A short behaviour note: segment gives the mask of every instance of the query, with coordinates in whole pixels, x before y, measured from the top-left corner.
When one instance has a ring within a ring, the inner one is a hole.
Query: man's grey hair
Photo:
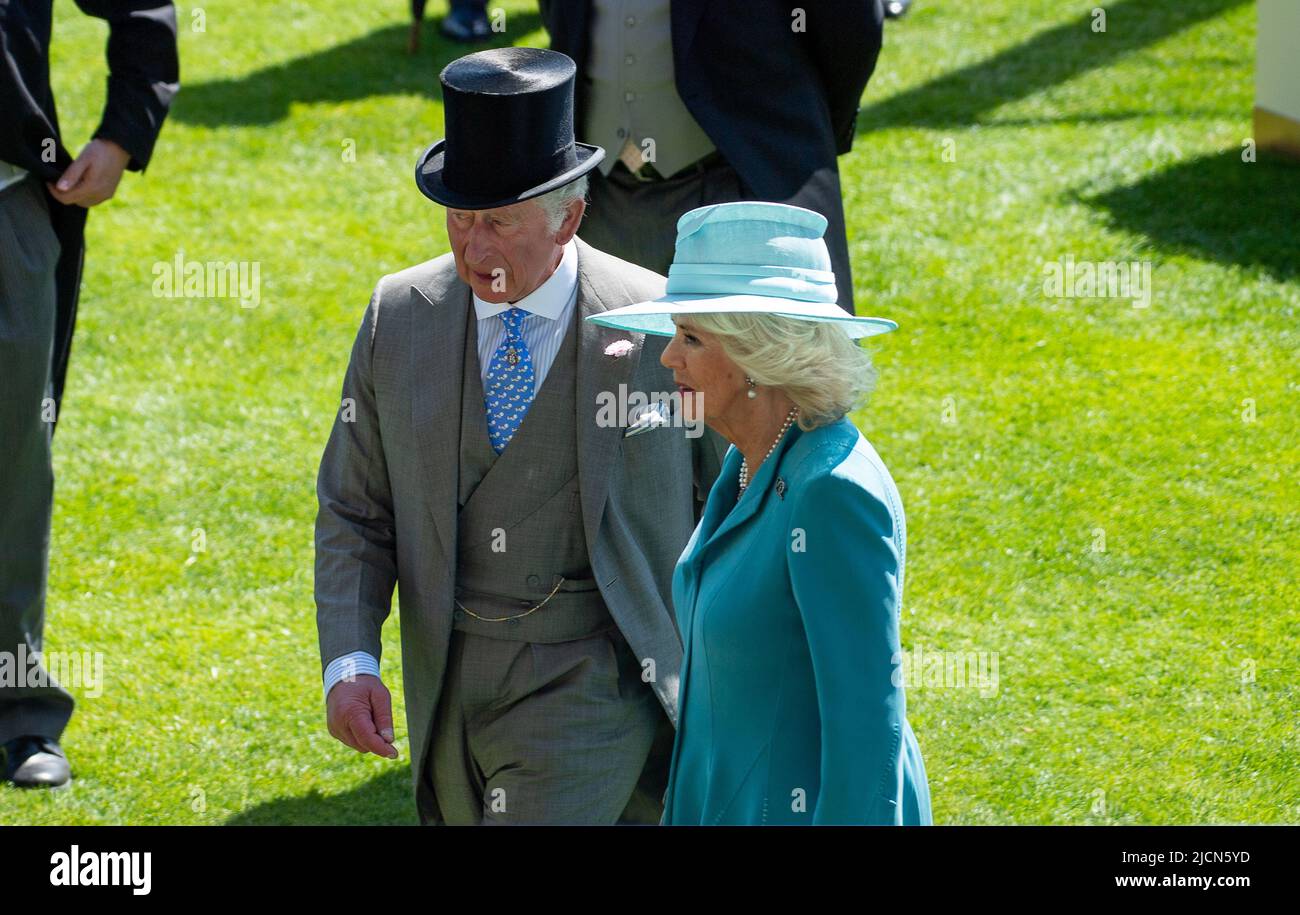
[[[588,177],[584,175],[579,178],[554,190],[535,198],[537,202],[542,208],[549,232],[557,232],[567,215],[568,204],[574,199],[585,199],[588,188]]]

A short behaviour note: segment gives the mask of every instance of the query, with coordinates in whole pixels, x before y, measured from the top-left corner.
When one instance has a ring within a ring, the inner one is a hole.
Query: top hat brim
[[[603,147],[575,142],[576,165],[538,185],[522,190],[511,196],[498,199],[488,199],[456,192],[444,184],[445,137],[434,143],[420,156],[415,172],[416,184],[426,197],[444,206],[458,209],[475,210],[502,207],[532,199],[574,181],[594,168],[606,156]]]

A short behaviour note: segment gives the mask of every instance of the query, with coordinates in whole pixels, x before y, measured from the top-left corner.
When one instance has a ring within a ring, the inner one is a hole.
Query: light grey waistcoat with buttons
[[[609,153],[597,167],[607,176],[628,139],[645,152],[644,139],[653,139],[655,169],[667,177],[714,151],[715,145],[687,109],[676,89],[669,0],[593,0],[590,48],[584,74],[588,88],[584,141],[601,145]]]

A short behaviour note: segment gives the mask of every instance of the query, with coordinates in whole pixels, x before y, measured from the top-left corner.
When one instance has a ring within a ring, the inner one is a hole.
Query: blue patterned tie
[[[488,371],[485,398],[489,438],[496,453],[501,454],[519,427],[534,397],[534,371],[531,356],[522,336],[522,323],[528,312],[515,306],[500,314],[505,328],[505,337],[493,355]]]

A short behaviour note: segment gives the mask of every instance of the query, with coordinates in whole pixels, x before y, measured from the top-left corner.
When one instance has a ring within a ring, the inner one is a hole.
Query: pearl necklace
[[[798,406],[791,408],[775,440],[764,457],[764,461],[771,456],[775,449],[798,416]],[[749,471],[746,459],[742,457],[742,461],[739,473],[739,486],[737,496],[738,500],[744,493],[749,483]]]

